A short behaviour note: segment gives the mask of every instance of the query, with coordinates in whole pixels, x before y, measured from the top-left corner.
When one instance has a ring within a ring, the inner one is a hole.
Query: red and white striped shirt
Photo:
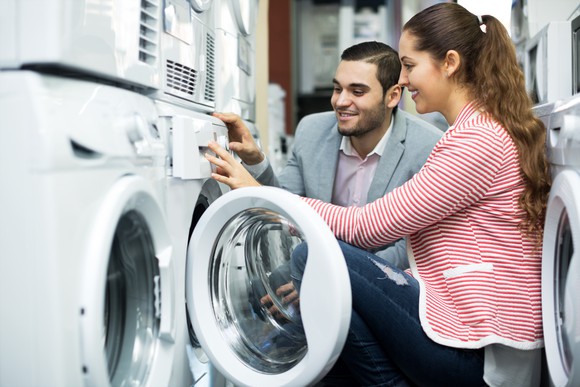
[[[383,197],[363,207],[341,207],[308,198],[304,198],[326,221],[339,239],[363,248],[382,246],[404,236],[408,236],[409,259],[413,276],[418,279],[421,288],[419,310],[423,329],[436,342],[453,347],[478,348],[495,342],[520,349],[531,349],[543,346],[541,306],[541,249],[519,229],[519,225],[526,215],[517,203],[525,184],[520,170],[517,150],[507,131],[495,121],[475,109],[473,105],[467,105],[434,148],[425,165],[412,179]]]

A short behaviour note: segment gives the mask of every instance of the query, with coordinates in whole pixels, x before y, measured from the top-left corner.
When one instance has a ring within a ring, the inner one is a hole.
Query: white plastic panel
[[[172,119],[173,176],[185,179],[191,179],[210,178],[212,170],[211,165],[204,155],[207,152],[211,152],[207,146],[210,141],[218,142],[221,146],[227,148],[228,143],[227,134],[224,127],[213,125],[211,120],[199,120],[184,116],[175,116]]]

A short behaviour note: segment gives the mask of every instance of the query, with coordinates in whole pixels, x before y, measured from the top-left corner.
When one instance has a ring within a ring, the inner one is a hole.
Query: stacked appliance
[[[321,378],[337,358],[346,335],[350,314],[349,278],[336,241],[321,219],[296,197],[278,189],[228,191],[211,178],[212,168],[204,156],[209,140],[227,146],[227,127],[208,113],[214,110],[237,112],[255,132],[255,38],[252,31],[258,0],[46,0],[14,0],[2,2],[0,17],[0,125],[6,139],[0,142],[1,176],[7,187],[0,191],[1,267],[0,299],[4,317],[0,321],[0,385],[42,386],[144,386],[307,385]],[[300,298],[290,305],[276,292],[278,285],[292,283],[289,269],[294,249],[307,243],[310,258],[304,270]],[[265,295],[273,302],[269,307],[259,300]],[[283,318],[270,312],[273,305]]]
[[[164,0],[163,5],[163,19],[161,32],[159,72],[160,72],[160,88],[150,95],[156,99],[182,106],[195,111],[210,112],[215,110],[216,90],[216,77],[215,8],[212,0]]]
[[[220,112],[232,112],[239,115],[252,133],[256,141],[260,144],[256,119],[255,101],[256,97],[256,25],[258,10],[258,0],[214,0],[217,11],[216,30],[218,85],[220,92],[216,98],[216,110]]]

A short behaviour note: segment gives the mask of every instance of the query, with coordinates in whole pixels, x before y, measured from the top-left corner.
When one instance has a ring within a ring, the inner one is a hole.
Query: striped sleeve
[[[436,146],[423,168],[412,179],[383,197],[363,207],[341,207],[308,198],[304,198],[327,222],[337,238],[363,248],[379,247],[395,240],[423,229],[476,202],[487,192],[500,168],[504,155],[505,140],[492,124],[481,115],[461,129],[449,131]]]

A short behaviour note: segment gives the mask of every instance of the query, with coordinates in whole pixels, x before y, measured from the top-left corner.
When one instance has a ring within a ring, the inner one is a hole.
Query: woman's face
[[[419,51],[415,50],[415,39],[408,31],[404,31],[400,39],[399,46],[399,55],[402,66],[399,82],[400,86],[405,86],[409,91],[416,105],[417,112],[422,114],[437,111],[444,113],[449,99],[451,88],[451,83],[444,70],[444,65],[438,63],[425,51]]]

